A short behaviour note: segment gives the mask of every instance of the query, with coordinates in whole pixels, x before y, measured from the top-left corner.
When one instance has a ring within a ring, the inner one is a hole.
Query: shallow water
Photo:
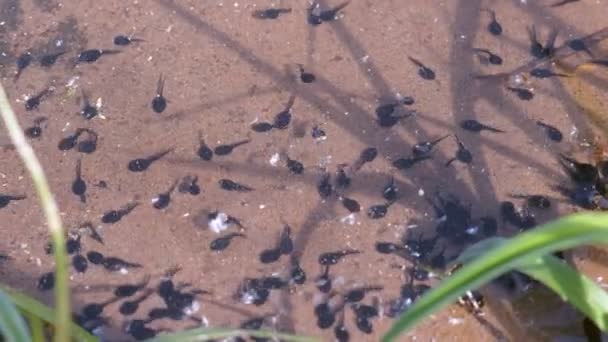
[[[47,173],[68,229],[90,220],[104,237],[104,246],[84,236],[84,251],[95,250],[145,265],[122,276],[92,266],[84,275],[72,274],[74,309],[109,298],[115,285],[138,281],[147,273],[156,281],[170,266],[181,265],[176,280],[213,293],[199,297],[203,308],[195,315],[204,316],[212,326],[235,326],[252,315],[277,314],[276,329],[332,339],[331,330],[318,330],[312,308],[319,295],[312,281],[321,271],[318,254],[354,247],[363,253],[343,259],[330,270],[338,289],[361,285],[382,285],[385,290],[367,295],[364,303],[385,302],[397,297],[406,277],[391,264],[404,263],[401,258],[379,254],[373,249],[377,240],[397,242],[408,229],[434,237],[436,221],[428,201],[438,192],[451,193],[472,210],[472,217],[498,216],[498,204],[514,193],[545,194],[554,200],[551,209],[533,211],[539,224],[575,210],[552,186],[566,180],[555,157],[558,152],[580,152],[582,143],[593,141],[594,133],[585,114],[559,79],[530,79],[535,97],[525,102],[506,89],[506,76],[473,79],[473,75],[510,75],[537,64],[529,53],[526,26],[534,23],[542,43],[552,27],[559,30],[556,46],[562,47],[568,39],[596,34],[591,50],[598,56],[606,56],[603,21],[608,3],[583,1],[556,8],[547,7],[548,1],[407,1],[352,1],[335,20],[314,27],[306,23],[307,2],[274,4],[293,8],[275,20],[256,20],[250,13],[271,4],[263,1],[236,2],[154,1],[5,1],[0,4],[0,74],[23,127],[29,127],[38,116],[47,117],[41,138],[30,140]],[[455,304],[427,321],[408,336],[412,340],[530,339],[543,340],[581,339],[580,319],[570,307],[539,295],[515,294],[488,289],[486,314],[480,321]],[[42,213],[34,203],[35,194],[15,151],[5,148],[0,165],[2,193],[27,194],[27,200],[13,202],[0,211],[2,226],[1,252],[12,258],[0,264],[1,279],[50,303],[52,294],[36,291],[36,278],[53,268],[52,259],[43,252],[48,239]],[[258,261],[258,253],[274,245],[284,224],[291,225],[296,253],[309,279],[305,285],[273,292],[268,303],[260,307],[238,303],[232,296],[243,278],[289,272],[289,257],[265,266]],[[357,172],[344,196],[358,200],[363,209],[352,218],[335,195],[322,201],[316,189],[323,167],[333,174],[340,163],[353,164],[364,148],[377,147],[379,156]],[[406,170],[397,170],[391,162],[409,155],[412,145],[454,132],[474,157],[470,165],[458,162],[445,166],[458,147],[452,138],[434,147],[432,157]],[[209,251],[209,243],[218,236],[194,218],[217,209],[241,220],[246,239],[236,239],[221,253]],[[417,114],[388,129],[377,126],[374,111],[378,104],[392,102],[397,95],[414,97],[415,103],[396,110],[415,109]],[[91,154],[57,150],[58,141],[81,127],[94,130],[99,136],[97,151]],[[151,200],[185,175],[197,175],[202,194],[195,196],[174,192],[169,207],[161,211],[152,206]],[[401,195],[383,219],[371,220],[364,214],[369,206],[383,203],[382,190],[393,175]],[[286,107],[291,94],[295,94],[290,129],[256,133],[249,128],[253,121],[270,121]],[[66,51],[48,70],[34,62],[14,81],[16,56],[29,50],[33,56]],[[210,147],[251,139],[228,156],[215,156],[211,162],[198,159],[199,133]],[[374,333],[368,336],[356,331],[350,309],[345,318],[353,340],[377,340],[393,321],[387,318],[374,319]],[[174,150],[141,173],[128,172],[127,163],[170,148]],[[73,65],[78,52],[93,48],[121,50],[118,54],[104,55],[96,63]],[[82,157],[82,177],[88,184],[86,204],[71,192],[76,161]],[[142,203],[116,224],[101,224],[102,214],[135,201]],[[458,128],[459,121],[473,118],[507,133],[471,133]],[[164,75],[167,109],[159,115],[150,108],[160,74]],[[104,310],[111,323],[104,334],[117,337],[125,320],[114,303]],[[502,57],[502,66],[482,65],[471,48],[486,48]],[[100,115],[89,121],[80,116],[83,89],[92,104],[101,104]],[[54,89],[35,110],[25,111],[24,98],[53,85]],[[247,193],[223,191],[217,184],[224,177],[256,189]],[[455,256],[465,245],[443,236],[433,253],[445,248],[448,257]],[[480,8],[493,8],[504,32],[497,38],[486,31],[490,16]],[[536,120],[558,127],[565,137],[561,144],[550,141]],[[436,72],[435,81],[422,79],[408,56],[421,61]],[[121,33],[145,40],[123,47],[112,46],[113,38]],[[165,320],[152,323],[151,327],[175,330],[194,324]],[[588,59],[583,51],[573,55],[567,47],[558,49],[558,55],[575,63]],[[286,156],[304,163],[302,175],[291,174],[286,165]],[[313,83],[297,82],[298,64],[316,76]],[[157,297],[144,302],[135,317],[141,318],[161,301]],[[554,304],[548,312],[530,313],[537,299]],[[315,125],[327,133],[327,139],[316,142],[310,134]],[[514,227],[500,224],[498,234],[508,236],[517,233]],[[548,322],[539,318],[558,311],[559,317]],[[606,276],[602,266],[592,272],[595,277]],[[321,1],[323,9],[338,3]],[[9,143],[5,133],[0,133],[0,142]],[[104,180],[108,187],[94,186]]]

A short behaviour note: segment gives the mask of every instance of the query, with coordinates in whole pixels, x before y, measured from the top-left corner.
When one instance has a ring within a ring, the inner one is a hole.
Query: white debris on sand
[[[355,220],[355,214],[353,213],[350,214],[341,218],[340,221],[341,223],[350,225],[354,225],[356,221]]]
[[[183,309],[184,314],[188,316],[191,316],[198,312],[200,310],[201,306],[199,301],[194,300],[191,304],[191,305]]]
[[[448,322],[449,324],[453,326],[462,324],[464,323],[464,319],[462,318],[449,317]]]
[[[209,220],[208,225],[211,230],[215,233],[218,234],[224,231],[228,228],[228,215],[222,212],[218,212],[214,219]]]
[[[269,160],[269,163],[274,167],[276,167],[277,166],[279,161],[280,161],[280,157],[279,153],[274,153]]]

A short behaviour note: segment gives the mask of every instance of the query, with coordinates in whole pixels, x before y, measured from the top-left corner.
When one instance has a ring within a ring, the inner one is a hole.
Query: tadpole
[[[160,159],[169,153],[173,151],[173,148],[170,148],[163,151],[155,153],[150,156],[131,160],[128,164],[128,170],[132,172],[142,172],[146,170],[156,161]]]

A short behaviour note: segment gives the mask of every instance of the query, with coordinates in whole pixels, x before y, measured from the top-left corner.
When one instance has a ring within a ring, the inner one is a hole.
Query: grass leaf
[[[44,331],[44,324],[42,320],[37,316],[33,313],[29,312],[24,312],[29,322],[32,336],[32,342],[45,342]]]
[[[68,263],[63,228],[58,208],[41,165],[36,156],[33,149],[26,139],[16,116],[11,106],[3,86],[0,83],[0,115],[9,134],[11,140],[32,179],[40,201],[52,239],[56,269],[55,274],[55,298],[56,314],[54,318],[55,335],[54,340],[58,342],[68,342],[71,336],[70,332],[71,320],[69,287],[68,282]]]
[[[14,342],[29,341],[31,340],[29,332],[24,320],[9,297],[4,292],[0,290],[0,335],[8,342]]]
[[[6,292],[16,306],[24,312],[31,313],[35,315],[45,322],[54,325],[56,321],[54,311],[42,303],[33,298],[3,284],[0,284],[0,289]],[[79,326],[71,322],[71,330],[73,338],[78,341],[91,342],[97,342],[98,339]]]
[[[546,255],[528,264],[517,269],[538,280],[551,289],[562,298],[572,304],[596,324],[601,330],[606,331],[608,327],[608,293],[583,274],[574,269],[561,260],[552,255]]]
[[[608,243],[608,214],[602,213],[586,213],[573,215],[528,231],[497,245],[486,253],[476,258],[456,272],[437,287],[431,290],[417,301],[391,328],[383,338],[384,342],[393,341],[401,334],[412,328],[418,322],[432,313],[453,302],[468,290],[477,288],[502,274],[514,269],[546,254],[588,243]]]
[[[262,338],[276,338],[282,341],[289,342],[320,342],[320,340],[315,338],[309,337],[297,336],[270,331],[262,330],[246,330],[238,329],[216,328],[198,328],[171,334],[162,335],[147,341],[150,342],[183,342],[206,341],[239,336],[248,336]]]

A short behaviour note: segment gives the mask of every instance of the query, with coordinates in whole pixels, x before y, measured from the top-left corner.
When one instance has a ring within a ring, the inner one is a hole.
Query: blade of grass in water
[[[44,212],[52,239],[56,266],[55,277],[55,297],[56,313],[54,321],[56,333],[54,339],[59,342],[68,342],[70,335],[70,326],[71,320],[67,268],[68,264],[63,229],[58,209],[41,166],[32,148],[27,142],[14,112],[11,107],[3,86],[0,84],[0,113],[12,142],[24,163],[33,181]]]
[[[568,301],[605,331],[607,326],[608,300],[608,293],[587,277],[552,255],[545,255],[517,269],[520,271],[541,282],[552,290],[564,300]]]
[[[147,341],[150,342],[183,342],[206,341],[239,336],[247,336],[261,338],[275,338],[287,342],[320,342],[320,340],[315,338],[290,335],[271,331],[259,330],[223,329],[225,328],[198,328],[172,334],[162,335]]]
[[[49,324],[55,324],[55,314],[52,309],[37,300],[22,293],[3,284],[0,284],[0,290],[4,291],[11,299],[16,306],[21,310],[28,313],[33,313],[43,321]],[[70,322],[71,326],[72,336],[76,341],[92,342],[96,342],[98,339],[74,323]]]
[[[0,290],[0,337],[2,337],[8,342],[13,342],[30,341],[30,335],[26,325],[23,319],[9,297],[4,292]]]
[[[476,258],[456,272],[437,287],[431,290],[416,302],[391,328],[383,338],[384,342],[393,341],[401,334],[412,328],[415,324],[431,314],[454,301],[468,290],[477,288],[502,274],[512,270],[522,265],[526,265],[545,254],[574,247],[583,244],[608,242],[608,214],[589,213],[587,214],[576,214],[542,226],[509,239]],[[608,323],[604,317],[608,317],[608,310],[603,315],[601,320],[594,320],[600,329],[606,330]]]
[[[22,310],[28,319],[32,336],[32,342],[45,342],[44,333],[44,324],[42,320],[35,314],[31,312],[26,312]]]

